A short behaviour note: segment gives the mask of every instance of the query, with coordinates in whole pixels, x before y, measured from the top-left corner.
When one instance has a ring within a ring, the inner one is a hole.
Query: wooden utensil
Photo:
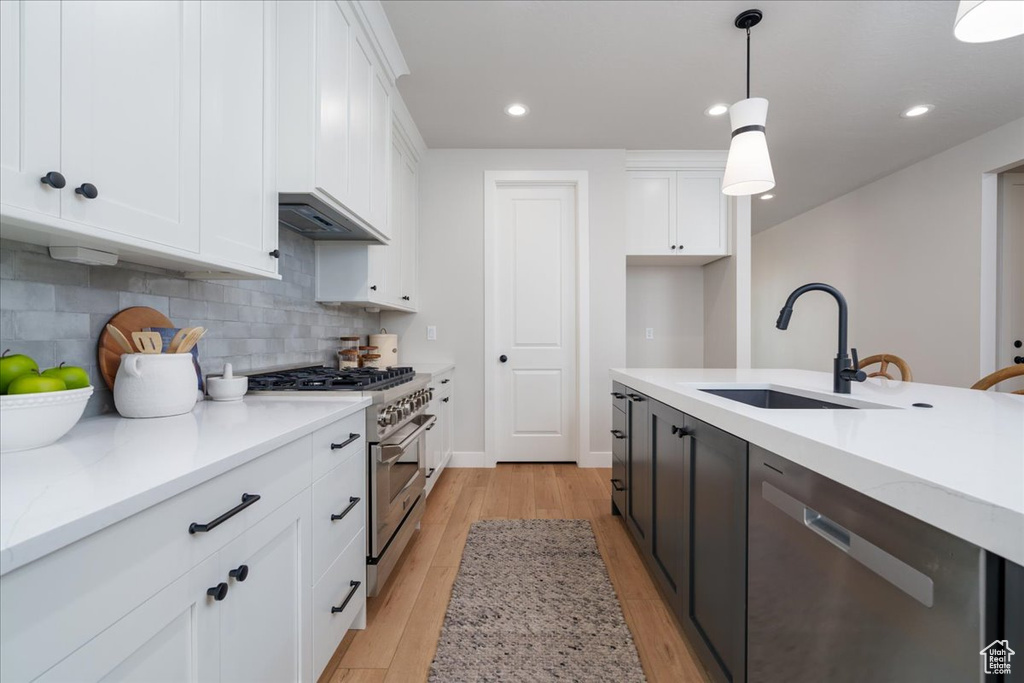
[[[134,353],[135,350],[123,333],[111,324],[107,324],[105,329],[120,347],[124,353]]]
[[[202,327],[196,327],[191,329],[179,345],[176,353],[189,353],[195,345],[202,337],[206,333],[206,329]]]
[[[192,328],[180,328],[168,345],[167,353],[176,353],[181,343]]]
[[[141,353],[152,353],[157,354],[162,352],[163,343],[161,335],[157,332],[137,331],[132,333],[132,339]]]
[[[149,307],[136,306],[125,309],[112,316],[108,323],[127,336],[133,331],[138,331],[149,328],[170,328],[175,327],[171,321],[159,311]],[[125,351],[105,327],[100,333],[97,354],[98,368],[108,388],[113,389],[117,371],[120,364],[120,357]]]

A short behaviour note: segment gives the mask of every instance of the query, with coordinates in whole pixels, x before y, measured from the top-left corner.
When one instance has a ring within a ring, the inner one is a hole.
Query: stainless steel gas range
[[[368,472],[367,495],[368,527],[367,570],[368,596],[376,596],[388,578],[422,517],[425,504],[425,433],[434,427],[436,416],[425,413],[433,395],[427,377],[417,377],[412,368],[399,367],[380,370],[367,368],[338,370],[326,367],[313,366],[281,369],[249,375],[250,394],[286,392],[359,392],[373,401],[366,414]]]

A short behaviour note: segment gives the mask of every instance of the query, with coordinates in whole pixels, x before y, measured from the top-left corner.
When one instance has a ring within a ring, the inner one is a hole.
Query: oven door
[[[423,415],[415,418],[385,441],[371,447],[371,465],[374,470],[374,516],[370,551],[372,558],[379,558],[418,500],[424,494],[425,484],[426,432],[437,421],[434,415]]]

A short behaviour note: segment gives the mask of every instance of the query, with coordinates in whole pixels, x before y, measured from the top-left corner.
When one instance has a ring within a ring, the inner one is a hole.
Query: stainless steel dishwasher
[[[981,549],[751,444],[749,463],[748,609],[747,680],[751,683],[910,681],[947,682],[981,681],[982,603],[985,553]]]

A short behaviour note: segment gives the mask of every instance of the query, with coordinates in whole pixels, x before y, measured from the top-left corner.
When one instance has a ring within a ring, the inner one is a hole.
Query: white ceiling
[[[765,229],[880,177],[1024,115],[1024,37],[986,44],[961,44],[952,35],[957,2],[773,1],[652,2],[644,1],[482,1],[384,0],[383,5],[412,72],[399,80],[399,88],[428,145],[439,148],[554,148],[725,149],[729,141],[728,116],[711,119],[702,113],[713,102],[731,103],[744,97],[744,33],[732,25],[736,13],[753,6],[764,10],[765,18],[753,31],[752,95],[770,99],[767,133],[777,180],[775,200],[754,202],[754,231]],[[914,121],[900,118],[900,111],[915,103],[935,104],[935,111]],[[529,105],[531,114],[519,120],[504,115],[503,107],[516,100]]]

